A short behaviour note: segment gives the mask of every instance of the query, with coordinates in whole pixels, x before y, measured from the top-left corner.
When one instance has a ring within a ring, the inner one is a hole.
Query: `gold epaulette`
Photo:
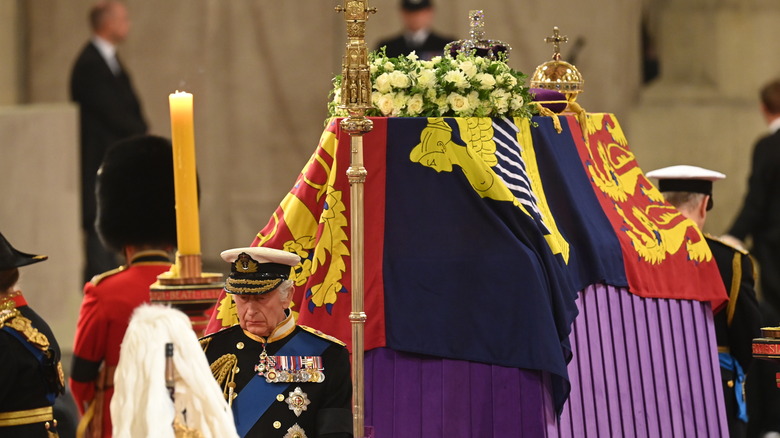
[[[46,351],[50,344],[48,339],[45,334],[42,333],[32,326],[32,321],[22,315],[17,309],[5,310],[0,313],[0,328],[7,326],[15,330],[24,336],[26,340],[42,351]]]
[[[123,265],[116,268],[102,273],[94,276],[90,281],[93,285],[97,285],[106,278],[119,273],[127,269],[127,266]]]
[[[208,337],[204,338],[198,339],[201,347],[204,352],[205,353],[207,349],[212,338],[210,337]]]
[[[714,236],[708,233],[704,233],[704,236],[708,238],[726,246],[740,253],[745,255],[749,255],[749,252],[743,248],[735,246],[722,240],[717,236]]]
[[[210,369],[219,386],[223,387],[223,395],[227,401],[233,401],[229,399],[234,396],[232,395],[235,388],[234,378],[237,370],[236,366],[238,361],[236,354],[229,353],[220,357],[210,364]]]
[[[332,336],[326,334],[320,331],[310,327],[302,325],[299,325],[299,327],[306,331],[315,335],[333,342],[342,346],[346,346],[346,343]]]

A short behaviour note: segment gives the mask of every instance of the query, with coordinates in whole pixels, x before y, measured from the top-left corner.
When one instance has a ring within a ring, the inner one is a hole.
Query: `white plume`
[[[115,391],[110,404],[113,427],[113,436],[117,438],[166,437],[174,438],[173,424],[175,419],[180,424],[198,431],[206,438],[237,437],[231,411],[210,371],[208,363],[187,316],[179,310],[159,305],[142,305],[134,311],[121,346],[119,361],[114,378]],[[173,357],[175,381],[175,408],[165,384],[165,347],[168,342],[174,343]]]

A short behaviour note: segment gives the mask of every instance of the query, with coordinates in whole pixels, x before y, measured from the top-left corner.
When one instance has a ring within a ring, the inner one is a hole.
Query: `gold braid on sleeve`
[[[235,388],[234,380],[236,372],[237,358],[235,354],[225,354],[210,364],[210,369],[215,379],[220,386],[223,387],[223,395],[228,402],[230,403],[235,396],[233,392]]]

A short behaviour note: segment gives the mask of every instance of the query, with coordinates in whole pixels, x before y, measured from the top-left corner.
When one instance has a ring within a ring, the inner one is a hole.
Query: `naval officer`
[[[294,284],[288,279],[291,268],[301,261],[296,254],[271,248],[251,247],[227,250],[221,254],[223,259],[231,264],[231,272],[225,284],[225,290],[235,302],[239,323],[200,339],[213,373],[232,409],[238,433],[243,437],[311,438],[315,437],[338,438],[352,437],[352,420],[351,405],[352,387],[349,354],[344,343],[310,328],[297,325],[289,309]]]

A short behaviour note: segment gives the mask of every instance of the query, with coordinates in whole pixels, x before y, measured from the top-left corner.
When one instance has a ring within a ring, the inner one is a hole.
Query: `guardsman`
[[[96,226],[98,233],[108,247],[124,256],[125,265],[95,277],[85,285],[74,341],[74,354],[71,371],[70,388],[83,416],[78,429],[90,437],[111,437],[112,429],[109,406],[113,391],[114,370],[119,360],[120,346],[134,308],[150,301],[150,285],[156,281],[158,275],[170,270],[172,254],[176,244],[176,226],[172,147],[167,139],[154,136],[138,136],[116,143],[107,152],[97,176],[97,196],[98,206]]]
[[[288,278],[292,267],[301,262],[296,254],[272,248],[251,247],[227,250],[221,254],[223,259],[231,264],[231,272],[225,284],[225,290],[235,302],[239,323],[200,339],[213,373],[232,409],[237,431],[241,437],[311,438],[315,437],[340,438],[352,437],[351,396],[352,392],[349,354],[344,343],[311,328],[297,325],[289,309],[294,284]]]
[[[728,305],[714,316],[726,411],[731,437],[745,437],[748,420],[744,386],[746,373],[752,361],[752,339],[760,336],[761,316],[754,287],[754,271],[752,259],[745,250],[731,246],[715,237],[705,234],[706,240],[712,252],[729,296]],[[725,178],[725,174],[693,166],[679,165],[648,172],[647,176],[659,179],[658,187],[668,202],[674,206],[686,217],[692,220],[702,229],[708,212],[712,207],[712,194],[713,182]]]
[[[64,392],[64,380],[60,357],[60,350],[56,340],[47,323],[29,307],[20,290],[15,287],[19,277],[18,268],[46,260],[46,256],[29,254],[18,251],[0,233],[0,437],[57,437],[56,421],[53,417],[53,407],[56,397]]]

